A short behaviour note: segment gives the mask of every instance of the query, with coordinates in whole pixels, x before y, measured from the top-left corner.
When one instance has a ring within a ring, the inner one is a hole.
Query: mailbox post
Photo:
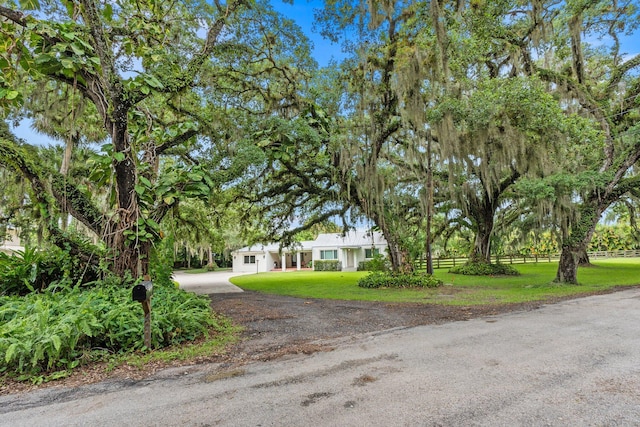
[[[144,345],[149,349],[151,349],[151,299],[153,292],[153,284],[150,280],[146,280],[133,287],[132,294],[132,299],[141,303],[144,313]]]

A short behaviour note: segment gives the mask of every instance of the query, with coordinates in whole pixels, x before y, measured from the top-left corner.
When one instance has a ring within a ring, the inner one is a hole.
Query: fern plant
[[[111,352],[129,352],[143,349],[143,312],[139,304],[131,301],[131,287],[118,284],[112,284],[88,289],[67,287],[54,292],[31,293],[23,297],[13,296],[0,296],[0,359],[3,363],[0,372],[5,371],[28,378],[42,373],[73,368],[81,362],[82,356],[96,349],[106,349]],[[217,324],[207,298],[183,291],[170,285],[159,285],[152,301],[152,346],[163,347],[200,337]]]

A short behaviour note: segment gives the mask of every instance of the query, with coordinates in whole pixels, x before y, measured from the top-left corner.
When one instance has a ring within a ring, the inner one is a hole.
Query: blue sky
[[[340,46],[323,39],[318,33],[312,31],[314,16],[314,9],[320,8],[323,2],[320,0],[294,0],[293,4],[284,2],[281,0],[273,0],[272,4],[275,10],[287,17],[293,19],[302,29],[305,34],[311,39],[314,46],[312,53],[318,64],[322,67],[328,65],[331,59],[339,59],[343,57]]]

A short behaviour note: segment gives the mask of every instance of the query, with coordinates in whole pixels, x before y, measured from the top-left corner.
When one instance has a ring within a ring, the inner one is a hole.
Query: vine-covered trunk
[[[112,242],[108,243],[113,255],[113,264],[112,271],[119,276],[124,277],[128,272],[132,277],[137,278],[149,274],[149,259],[152,246],[150,241],[143,237],[141,240],[138,235],[138,225],[137,214],[129,212],[123,212],[117,225],[114,234],[114,238]]]
[[[60,174],[66,179],[69,173],[70,166],[72,158],[73,149],[78,143],[78,138],[73,136],[68,136],[65,140],[65,147],[61,164],[60,169]],[[62,230],[66,231],[69,218],[68,212],[66,204],[60,204],[60,215],[61,219],[60,224]]]
[[[389,256],[393,271],[398,272],[407,273],[413,271],[413,266],[410,261],[409,256],[405,248],[400,243],[396,234],[392,232],[384,220],[383,218],[381,221],[376,221],[388,244]]]
[[[135,187],[137,179],[137,168],[131,153],[131,145],[129,140],[127,116],[129,107],[127,103],[120,100],[114,109],[113,122],[112,142],[114,149],[114,165],[117,196],[118,220],[114,236],[113,244],[110,248],[115,256],[113,268],[114,273],[122,277],[129,273],[135,278],[140,277],[148,274],[148,262],[151,248],[151,244],[146,236],[139,236],[138,227],[142,218],[136,194]],[[123,158],[119,161],[115,154],[121,154]]]
[[[394,272],[410,272],[414,270],[408,253],[399,240],[398,235],[394,233],[387,223],[385,218],[383,209],[376,206],[380,209],[374,211],[370,211],[370,217],[379,228],[387,242],[389,259],[391,263],[391,267]]]
[[[577,272],[579,264],[586,254],[586,249],[590,242],[602,213],[608,205],[603,202],[598,202],[596,200],[592,201],[595,206],[586,201],[580,212],[579,218],[571,227],[570,233],[562,244],[562,250],[557,272],[554,282],[558,283],[577,284]]]

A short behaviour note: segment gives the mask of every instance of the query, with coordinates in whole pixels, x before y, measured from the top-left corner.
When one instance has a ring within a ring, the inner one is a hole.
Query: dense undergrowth
[[[89,282],[77,281],[71,270],[61,271],[51,267],[39,270],[44,263],[37,257],[48,258],[46,253],[35,254],[30,251],[0,258],[0,271],[6,271],[8,264],[22,274],[15,273],[10,278],[4,277],[0,283],[0,374],[23,380],[41,378],[43,374],[60,376],[76,367],[105,355],[122,354],[145,350],[143,342],[143,311],[139,303],[132,301],[131,291],[134,281],[115,277],[105,272],[102,278]],[[153,348],[162,348],[198,338],[211,332],[222,331],[229,326],[226,321],[217,317],[211,310],[208,298],[185,292],[177,288],[170,278],[170,271],[158,269],[154,278],[151,324]],[[46,288],[41,282],[44,273],[48,277],[55,277]],[[67,267],[67,259],[57,265]]]

